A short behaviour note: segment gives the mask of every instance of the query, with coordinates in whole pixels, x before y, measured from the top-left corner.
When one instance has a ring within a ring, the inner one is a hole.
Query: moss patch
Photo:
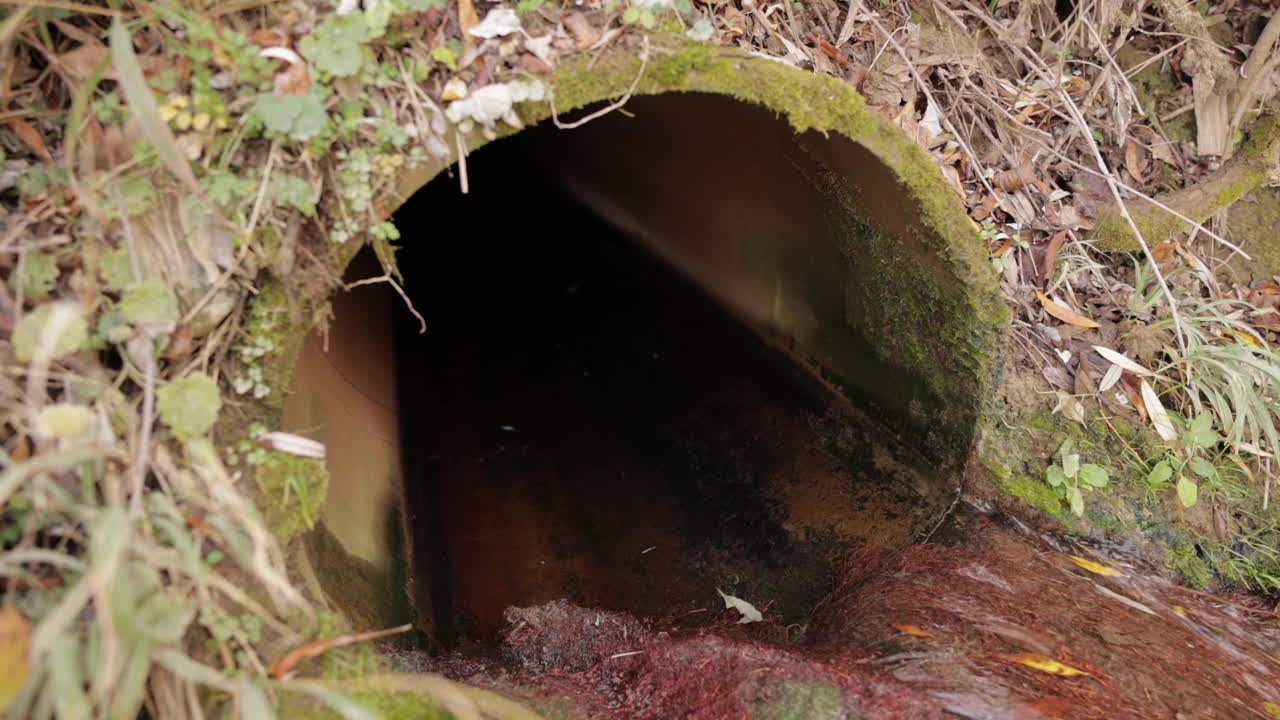
[[[315,526],[328,488],[328,476],[323,461],[295,456],[275,451],[264,451],[257,457],[254,473],[258,487],[265,501],[258,504],[263,510],[268,526],[277,537],[286,539]]]
[[[1230,207],[1238,200],[1268,183],[1280,153],[1280,118],[1269,116],[1256,121],[1236,156],[1218,172],[1198,185],[1162,195],[1157,199],[1165,205],[1174,208],[1197,223],[1202,223]],[[1148,244],[1152,245],[1174,236],[1191,226],[1164,210],[1149,203],[1136,201],[1130,203],[1128,209],[1135,224]],[[1090,236],[1101,249],[1111,251],[1133,251],[1140,248],[1127,222],[1116,207],[1109,205],[1100,209]]]
[[[783,683],[777,698],[758,706],[752,716],[762,720],[837,720],[845,716],[841,694],[838,688],[821,683],[796,681]]]

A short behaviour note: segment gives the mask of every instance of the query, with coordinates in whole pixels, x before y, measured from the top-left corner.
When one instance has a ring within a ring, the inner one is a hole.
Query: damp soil
[[[509,609],[495,651],[481,654],[465,648],[435,655],[394,645],[383,648],[405,670],[437,672],[519,698],[552,718],[818,718],[1003,718],[1021,719],[1271,718],[1280,704],[1280,618],[1272,604],[1247,595],[1218,596],[1173,585],[1137,561],[1033,531],[1012,517],[988,516],[962,502],[931,543],[852,554],[845,559],[833,588],[799,625],[768,612],[763,622],[740,625],[734,612],[711,604],[695,626],[671,617],[643,617],[559,601]],[[1076,565],[1069,556],[1083,556],[1121,573],[1104,577]]]
[[[442,178],[421,192],[395,219],[407,235],[428,226],[435,231],[406,243],[398,258],[408,292],[429,325],[425,335],[407,318],[397,341],[410,589],[420,627],[444,647],[496,641],[507,608],[557,600],[655,618],[705,613],[717,590],[754,599],[781,618],[800,623],[832,585],[841,562],[852,550],[903,546],[932,528],[954,496],[955,482],[932,469],[913,465],[913,455],[869,419],[840,403],[825,386],[732,318],[691,282],[636,247],[555,186],[552,170],[525,159],[518,145],[503,142],[500,153],[478,153],[469,160],[473,192],[463,197],[453,178]],[[455,223],[441,230],[440,207]]]

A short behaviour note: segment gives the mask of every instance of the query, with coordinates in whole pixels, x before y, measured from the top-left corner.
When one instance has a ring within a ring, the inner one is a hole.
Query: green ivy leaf
[[[1159,485],[1165,483],[1172,477],[1173,469],[1168,459],[1162,460],[1153,467],[1146,480],[1149,485]]]
[[[1195,483],[1183,476],[1180,476],[1177,483],[1177,493],[1180,501],[1184,508],[1189,508],[1196,503],[1198,495],[1198,487]]]
[[[1217,477],[1217,469],[1208,461],[1204,458],[1198,455],[1190,459],[1189,466],[1194,473],[1202,478],[1211,479]]]
[[[37,300],[42,300],[46,298],[56,285],[60,273],[53,255],[41,252],[31,252],[26,254],[23,260],[23,293],[26,298]]]
[[[169,286],[156,279],[129,284],[118,306],[118,310],[126,321],[133,325],[166,332],[176,324],[180,316],[176,295]]]
[[[53,360],[83,348],[88,341],[88,324],[83,315],[83,308],[76,302],[54,302],[40,305],[33,311],[25,315],[16,323],[11,337],[16,359],[23,363],[31,361],[40,347],[48,347]]]
[[[316,208],[311,185],[303,177],[287,174],[275,174],[272,181],[274,188],[275,199],[278,204],[292,206],[308,217],[314,215]]]
[[[55,403],[42,408],[36,418],[35,425],[36,433],[44,437],[67,438],[79,436],[89,430],[98,418],[91,409],[83,405],[68,403]]]
[[[429,9],[436,8],[443,8],[447,6],[449,0],[396,0],[399,5],[406,11],[413,12],[424,12]]]
[[[196,607],[191,601],[174,593],[157,592],[149,595],[136,610],[137,627],[153,641],[163,644],[175,643],[183,638],[196,613]]]
[[[703,42],[709,41],[714,33],[714,27],[710,21],[706,18],[698,18],[693,24],[686,33],[689,38],[696,41]],[[998,260],[1002,266],[1003,258],[997,257],[992,257],[994,265]]]
[[[456,58],[456,52],[452,49],[446,46],[438,46],[432,50],[431,55],[432,59],[445,65],[451,70],[457,71]]]
[[[546,0],[519,0],[516,7],[516,12],[518,15],[522,15],[539,10],[544,5]]]
[[[640,10],[633,6],[627,8],[622,15],[622,21],[626,24],[635,24],[640,18]]]
[[[1202,449],[1212,447],[1220,443],[1223,439],[1213,428],[1213,416],[1208,413],[1202,413],[1189,423],[1187,431],[1187,441],[1195,447]]]
[[[1079,470],[1080,479],[1091,486],[1099,488],[1107,486],[1109,478],[1109,473],[1104,467],[1090,463],[1086,463],[1081,466]]]
[[[221,400],[216,383],[206,374],[199,372],[167,384],[157,392],[157,407],[160,418],[181,441],[203,436],[213,425],[221,408]]]
[[[1074,514],[1078,516],[1082,516],[1084,511],[1084,501],[1082,493],[1079,487],[1071,487],[1068,492],[1068,497],[1071,509]]]
[[[121,248],[111,251],[102,257],[98,265],[98,275],[105,282],[108,289],[115,290],[122,290],[134,280],[131,261],[127,250]]]
[[[1060,466],[1056,465],[1050,465],[1046,471],[1046,477],[1047,481],[1051,486],[1056,487],[1063,485],[1066,480],[1065,474]]]
[[[265,93],[258,96],[253,106],[253,113],[260,119],[267,130],[286,135],[296,140],[307,140],[321,132],[328,121],[323,99],[313,90],[305,95],[289,95],[277,97],[270,93]]]
[[[330,15],[308,35],[302,39],[299,47],[303,55],[318,69],[335,77],[354,75],[361,69],[364,60],[363,51],[364,44],[370,37],[370,26],[364,13],[353,12],[345,15]]]

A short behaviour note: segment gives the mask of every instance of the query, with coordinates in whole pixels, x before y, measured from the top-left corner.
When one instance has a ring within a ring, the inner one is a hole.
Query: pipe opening
[[[635,98],[626,109],[569,132],[545,124],[484,147],[467,158],[471,194],[460,195],[457,175],[442,174],[414,195],[395,215],[403,236],[397,258],[409,296],[428,323],[425,335],[386,286],[365,287],[337,298],[327,354],[312,340],[299,363],[290,404],[295,426],[313,420],[330,444],[331,493],[310,551],[322,582],[350,615],[385,618],[408,611],[390,600],[379,609],[344,595],[343,585],[375,583],[410,600],[419,627],[447,646],[495,639],[507,608],[565,598],[584,606],[670,618],[714,611],[718,588],[800,623],[830,589],[836,566],[860,548],[907,545],[934,526],[953,498],[956,479],[898,419],[934,390],[860,331],[852,243],[877,241],[876,230],[848,222],[849,206],[836,201],[828,159],[866,158],[863,199],[882,194],[886,169],[852,142],[796,133],[769,112],[717,96],[689,94]],[[367,255],[352,264],[353,276],[376,274]]]

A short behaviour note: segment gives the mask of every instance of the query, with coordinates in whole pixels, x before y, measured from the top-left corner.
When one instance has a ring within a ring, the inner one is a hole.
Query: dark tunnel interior
[[[940,513],[938,483],[877,427],[710,297],[703,289],[598,216],[560,182],[556,155],[545,152],[549,133],[569,132],[541,126],[489,145],[467,158],[470,194],[462,195],[456,174],[442,174],[408,201],[394,218],[404,237],[397,258],[409,296],[428,324],[426,333],[403,311],[396,337],[405,520],[411,596],[421,628],[444,645],[491,640],[502,626],[504,609],[564,598],[583,605],[669,618],[718,611],[718,588],[799,623],[830,588],[834,566],[856,549],[907,544]],[[647,105],[638,101],[621,121],[644,123]],[[653,142],[671,129],[654,127]]]

